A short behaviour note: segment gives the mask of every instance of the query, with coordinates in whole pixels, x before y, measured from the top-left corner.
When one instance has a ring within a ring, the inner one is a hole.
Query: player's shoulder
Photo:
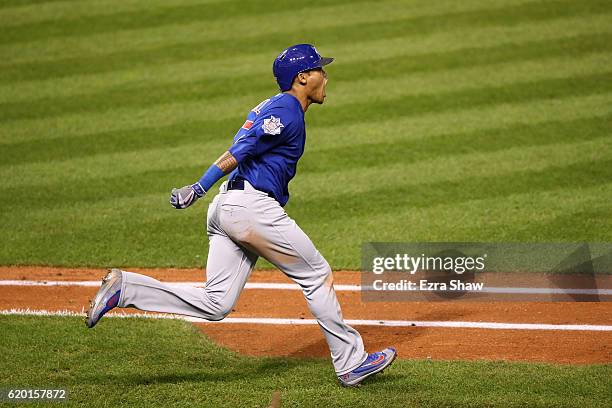
[[[289,94],[283,93],[279,93],[263,101],[251,110],[257,115],[265,115],[272,112],[281,112],[288,116],[300,116],[302,113],[301,106],[295,97]]]

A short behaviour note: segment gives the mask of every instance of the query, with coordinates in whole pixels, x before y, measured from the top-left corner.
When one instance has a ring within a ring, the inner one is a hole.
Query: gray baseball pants
[[[263,257],[276,266],[301,287],[311,312],[317,320],[327,341],[336,373],[341,376],[359,366],[367,357],[360,334],[343,321],[342,313],[333,286],[333,280],[330,266],[296,222],[288,216],[278,202],[263,192],[256,190],[245,181],[245,190],[227,190],[227,181],[220,186],[220,192],[209,205],[207,220],[207,232],[209,239],[209,253],[206,271],[207,280],[204,288],[171,286],[147,276],[123,271],[123,282],[119,307],[134,307],[141,310],[171,313],[192,316],[214,321],[221,320],[231,312],[259,256]]]

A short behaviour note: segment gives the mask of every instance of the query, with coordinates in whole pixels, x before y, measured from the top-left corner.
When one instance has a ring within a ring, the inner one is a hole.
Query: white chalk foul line
[[[468,291],[470,292],[487,293],[510,294],[536,295],[541,294],[577,294],[599,296],[612,296],[612,289],[567,288],[542,288],[520,287],[485,287],[480,290]],[[100,281],[57,281],[23,280],[0,280],[0,286],[66,286],[89,287],[100,287]],[[284,290],[302,290],[297,284],[289,283],[266,283],[254,282],[245,284],[245,289]],[[334,284],[335,291],[358,291],[362,290],[374,291],[373,286],[366,286],[347,284]],[[164,282],[170,286],[174,286],[183,287],[187,286],[196,287],[204,287],[205,282]],[[397,291],[377,291],[393,293]]]
[[[392,320],[372,320],[346,319],[345,322],[350,325],[359,326],[400,327],[426,327],[449,328],[464,328],[510,330],[547,330],[570,331],[603,331],[608,332],[612,331],[612,325],[580,325],[558,324],[510,323],[486,322],[452,321],[414,321]],[[129,313],[113,312],[104,317],[123,318],[142,318],[165,319],[174,319],[197,323],[220,324],[249,324],[272,325],[318,325],[317,321],[313,319],[269,318],[244,317],[238,318],[229,318],[219,321],[208,321],[204,319],[194,317],[152,313]],[[21,309],[12,309],[8,310],[0,310],[0,315],[41,316],[75,316],[84,317],[86,313],[64,310],[56,311]]]

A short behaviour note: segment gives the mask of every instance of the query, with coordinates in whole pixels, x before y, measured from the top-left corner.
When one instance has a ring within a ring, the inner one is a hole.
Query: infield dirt
[[[466,328],[390,327],[355,326],[361,333],[368,349],[373,350],[389,345],[397,346],[399,358],[446,360],[498,360],[585,364],[612,362],[612,331],[528,330],[502,330]],[[517,323],[612,325],[612,304],[604,302],[362,302],[359,292],[337,291],[345,319],[365,319],[427,321],[463,321]],[[194,323],[208,336],[221,345],[244,354],[297,357],[329,356],[329,352],[319,328],[313,325],[280,326],[263,324]],[[66,286],[14,286],[0,286],[0,309],[63,310],[81,312],[96,291],[96,287]],[[264,317],[306,319],[312,318],[301,292],[296,290],[245,289],[229,317]],[[106,272],[102,269],[35,267],[0,267],[1,280],[72,281],[88,281],[100,279]],[[199,269],[151,269],[127,268],[168,282],[204,282],[204,272]],[[254,271],[248,282],[288,283],[292,282],[278,270]],[[335,284],[359,284],[359,272],[335,271],[334,277]],[[123,309],[127,314],[137,310]]]

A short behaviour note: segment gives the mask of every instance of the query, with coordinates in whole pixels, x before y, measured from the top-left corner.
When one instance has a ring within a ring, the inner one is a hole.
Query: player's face
[[[322,67],[308,72],[309,76],[307,84],[308,90],[308,96],[313,103],[322,104],[326,96],[325,90],[327,82],[327,74]]]

